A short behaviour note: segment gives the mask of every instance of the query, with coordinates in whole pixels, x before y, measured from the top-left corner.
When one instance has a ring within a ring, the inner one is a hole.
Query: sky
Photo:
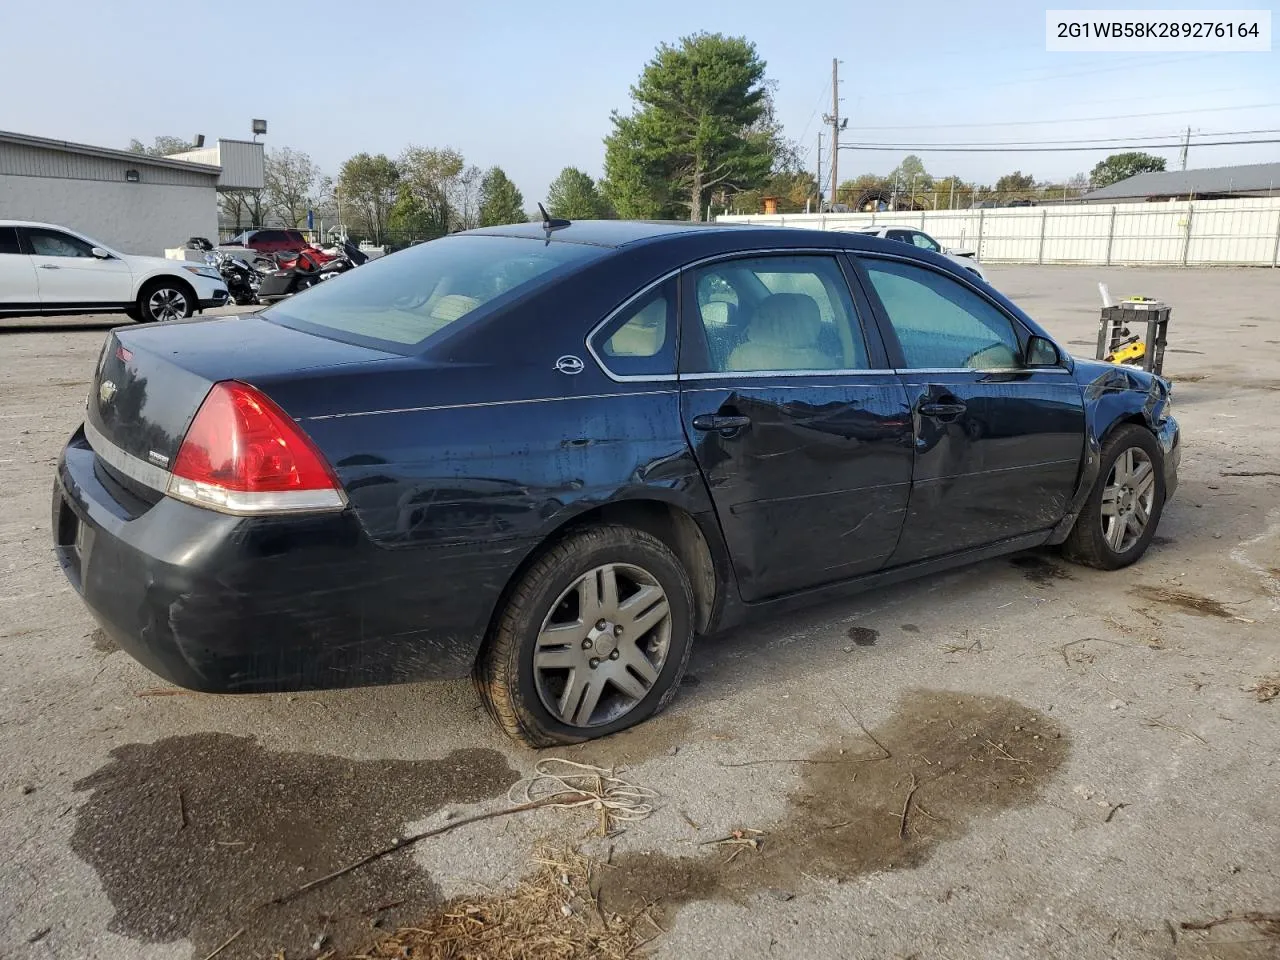
[[[304,150],[330,175],[354,152],[397,154],[407,145],[452,146],[477,166],[503,166],[532,208],[560,169],[571,164],[600,177],[612,110],[630,111],[629,89],[658,45],[701,30],[745,36],[755,43],[776,86],[778,115],[811,170],[822,113],[831,109],[831,59],[840,58],[841,113],[850,119],[841,143],[902,143],[916,148],[929,172],[988,183],[1015,169],[1051,181],[1088,171],[1111,150],[1076,152],[941,153],[919,148],[929,142],[1061,140],[1180,135],[1188,127],[1203,140],[1225,131],[1280,130],[1280,53],[1046,53],[1045,3],[920,0],[907,4],[778,0],[601,2],[476,0],[467,4],[387,0],[252,4],[73,0],[39,3],[0,0],[0,60],[8,77],[26,77],[23,93],[0,99],[0,129],[116,148],[161,135],[249,138],[252,117],[268,119],[267,146]],[[1189,167],[1280,161],[1280,144],[1198,148],[1192,140]],[[910,151],[840,150],[840,180],[865,172],[887,173]],[[1200,0],[1193,8],[1273,8],[1256,0],[1221,4]],[[1177,149],[1155,151],[1176,167]],[[1124,0],[1128,8],[1173,6]]]

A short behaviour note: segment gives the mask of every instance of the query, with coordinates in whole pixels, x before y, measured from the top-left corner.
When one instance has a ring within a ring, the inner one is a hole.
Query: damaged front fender
[[[1172,385],[1161,377],[1129,366],[1077,359],[1074,372],[1083,389],[1086,429],[1085,452],[1078,482],[1067,512],[1055,527],[1048,543],[1062,543],[1069,534],[1097,481],[1101,465],[1101,449],[1108,436],[1122,423],[1137,423],[1150,429],[1159,442],[1164,456],[1166,498],[1171,497],[1177,485],[1177,468],[1180,458],[1180,430],[1172,414]]]

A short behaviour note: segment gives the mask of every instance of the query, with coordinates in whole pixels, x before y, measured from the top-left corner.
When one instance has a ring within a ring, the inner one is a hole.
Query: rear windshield
[[[341,340],[404,352],[486,305],[511,302],[536,285],[608,253],[604,248],[578,244],[496,236],[456,236],[438,239],[380,258],[282,301],[262,313],[265,318],[293,328]]]

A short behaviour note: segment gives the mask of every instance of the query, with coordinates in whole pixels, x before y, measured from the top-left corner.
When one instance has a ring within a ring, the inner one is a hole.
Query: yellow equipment
[[[1117,304],[1104,306],[1100,321],[1097,358],[1108,362],[1133,365],[1160,374],[1162,366],[1166,331],[1170,310],[1167,305],[1150,297],[1133,296],[1124,298]],[[1129,322],[1141,323],[1146,321],[1146,338],[1130,332]],[[1108,296],[1104,290],[1104,303],[1109,303]],[[1149,342],[1154,344],[1154,350],[1150,349]]]

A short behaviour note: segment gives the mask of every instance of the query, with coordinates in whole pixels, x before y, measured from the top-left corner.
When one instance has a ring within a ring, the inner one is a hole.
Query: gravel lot
[[[603,871],[606,911],[653,900],[652,950],[658,957],[1241,958],[1280,957],[1280,926],[1231,920],[1203,930],[1181,928],[1244,912],[1280,913],[1280,806],[1276,799],[1280,699],[1263,703],[1247,688],[1280,669],[1280,445],[1273,406],[1280,398],[1280,274],[1270,271],[991,267],[992,280],[1083,356],[1092,353],[1100,279],[1116,294],[1160,296],[1174,305],[1167,365],[1184,434],[1182,485],[1144,562],[1114,574],[1074,568],[1050,552],[1003,559],[739,630],[694,650],[688,684],[667,714],[629,734],[554,755],[627,767],[627,778],[659,792],[655,815],[583,849],[616,865]],[[577,843],[596,823],[590,811],[544,811],[465,826],[278,906],[260,905],[401,835],[505,804],[508,787],[541,757],[501,739],[464,682],[309,694],[229,697],[177,694],[102,639],[50,556],[49,485],[60,446],[78,422],[92,367],[110,319],[0,320],[0,849],[0,957],[203,958],[242,928],[218,957],[305,957],[358,943],[455,895],[512,886],[528,870],[535,842]],[[703,844],[745,827],[764,832],[760,851],[713,845]]]

